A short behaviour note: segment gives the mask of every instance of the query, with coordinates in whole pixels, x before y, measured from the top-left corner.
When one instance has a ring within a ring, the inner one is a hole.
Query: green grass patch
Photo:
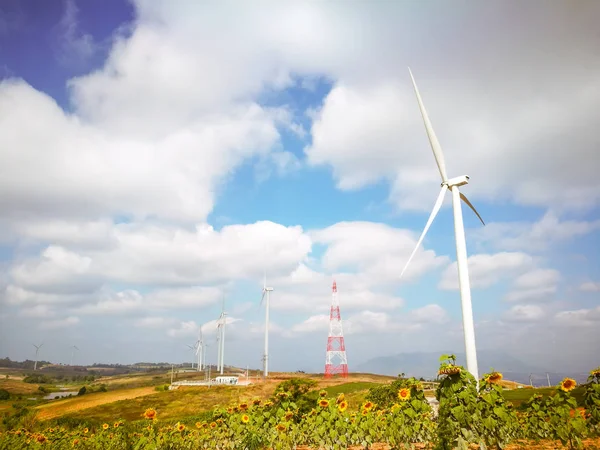
[[[539,394],[543,396],[548,396],[556,394],[557,389],[553,387],[546,388],[536,388],[532,389],[528,388],[505,390],[502,392],[505,399],[512,402],[516,406],[520,406],[525,403],[534,395]],[[580,387],[573,390],[571,393],[580,405],[582,404],[583,400],[584,388]]]
[[[369,382],[351,382],[328,387],[324,389],[328,394],[330,396],[336,396],[342,393],[349,394],[360,391],[367,390],[380,384],[381,383]]]

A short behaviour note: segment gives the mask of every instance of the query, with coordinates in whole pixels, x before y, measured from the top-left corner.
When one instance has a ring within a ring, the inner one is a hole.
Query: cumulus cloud
[[[531,305],[525,304],[523,305],[516,305],[510,308],[504,315],[505,319],[510,321],[523,322],[535,322],[545,317],[545,313],[542,307],[538,305]]]
[[[558,283],[561,278],[560,274],[557,270],[551,269],[541,269],[537,268],[520,275],[513,283],[512,290],[506,296],[507,301],[513,302],[546,298],[556,292],[558,287]]]
[[[500,250],[511,251],[515,250],[536,251],[542,251],[552,249],[558,244],[565,243],[575,238],[582,237],[600,229],[600,220],[575,220],[561,219],[555,212],[549,211],[540,220],[533,223],[523,221],[507,222],[493,222],[484,227],[473,230],[469,234],[478,245],[487,245]]]
[[[469,257],[468,259],[470,282],[472,288],[487,288],[499,282],[500,280],[509,278],[523,272],[523,270],[532,268],[534,261],[530,255],[520,252],[503,252],[494,254],[477,254]],[[457,265],[454,261],[443,272],[439,287],[445,290],[458,290],[458,284]]]
[[[592,292],[596,292],[600,291],[600,282],[593,282],[589,281],[591,282],[585,282],[580,285],[579,288],[580,291]]]

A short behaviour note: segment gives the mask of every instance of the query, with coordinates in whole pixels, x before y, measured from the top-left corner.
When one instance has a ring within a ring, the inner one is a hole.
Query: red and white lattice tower
[[[337,374],[344,378],[348,376],[348,370],[347,361],[340,310],[336,283],[334,280],[332,288],[332,302],[330,312],[330,325],[327,346],[325,370],[325,378],[329,378]]]

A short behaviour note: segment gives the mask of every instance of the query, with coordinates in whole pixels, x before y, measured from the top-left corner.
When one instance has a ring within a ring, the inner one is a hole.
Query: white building
[[[238,385],[238,377],[236,376],[219,376],[215,378],[215,384]]]

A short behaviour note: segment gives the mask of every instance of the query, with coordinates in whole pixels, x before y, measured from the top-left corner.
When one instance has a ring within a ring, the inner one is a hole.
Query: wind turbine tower
[[[219,317],[217,324],[217,334],[218,352],[218,356],[217,369],[222,376],[224,369],[225,333],[226,318],[227,314],[224,309],[225,303],[225,299],[223,298],[222,312]]]
[[[203,367],[203,362],[204,346],[201,326],[200,326],[198,339],[196,343],[196,353],[197,361],[196,368],[197,366],[197,371],[202,371]]]
[[[270,301],[270,294],[274,289],[271,287],[267,287],[266,278],[266,274],[265,274],[262,293],[261,302],[261,306],[266,296],[266,304],[265,327],[264,352],[263,359],[263,364],[264,370],[263,374],[265,378],[268,376],[268,356],[269,342],[268,338],[269,330],[269,323]]]
[[[325,378],[330,378],[336,374],[340,374],[345,379],[348,375],[348,369],[343,330],[340,312],[339,301],[337,294],[337,286],[334,279],[332,287],[332,301],[330,311],[330,325],[327,345],[325,371]]]
[[[462,307],[463,327],[468,371],[474,376],[475,380],[479,380],[472,306],[465,235],[461,205],[461,200],[475,213],[484,226],[484,221],[471,203],[464,194],[459,191],[459,187],[468,184],[469,177],[465,175],[448,179],[442,150],[435,134],[412,73],[409,67],[409,72],[425,127],[441,178],[441,190],[430,216],[421,235],[400,276],[402,276],[422,242],[429,228],[441,207],[447,190],[451,191],[452,195],[453,211],[455,230],[455,236],[459,285]]]
[[[74,366],[73,365],[74,354],[75,350],[79,351],[78,347],[74,345],[70,347],[71,349],[71,353],[70,366]]]
[[[38,361],[39,351],[43,345],[43,343],[42,343],[38,345],[32,344],[36,349],[35,356],[34,371],[37,370],[37,365]]]

